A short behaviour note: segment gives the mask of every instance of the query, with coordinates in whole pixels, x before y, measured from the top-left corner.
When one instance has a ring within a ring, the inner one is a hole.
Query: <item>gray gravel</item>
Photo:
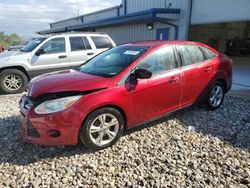
[[[25,144],[20,135],[20,127],[18,103],[21,95],[0,97],[0,187],[250,187],[250,103],[241,99],[226,97],[222,108],[213,112],[197,107],[187,109],[161,120],[126,132],[117,144],[110,148],[97,152],[93,152],[79,146],[65,147],[49,147]]]

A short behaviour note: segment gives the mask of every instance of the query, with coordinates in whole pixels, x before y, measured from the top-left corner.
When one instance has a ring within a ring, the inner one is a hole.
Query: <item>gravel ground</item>
[[[20,127],[18,103],[21,95],[0,97],[0,187],[250,187],[250,102],[230,97],[226,97],[222,108],[213,112],[197,107],[189,108],[167,118],[127,131],[117,144],[110,148],[101,151],[93,152],[79,146],[65,147],[49,147],[25,144],[20,135]]]

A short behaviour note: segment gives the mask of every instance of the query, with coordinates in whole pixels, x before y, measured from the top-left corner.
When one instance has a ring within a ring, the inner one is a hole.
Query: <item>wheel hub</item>
[[[22,80],[20,76],[16,75],[7,75],[4,80],[4,86],[8,89],[14,91],[20,89],[22,85]]]
[[[223,99],[223,90],[221,86],[218,85],[214,87],[211,92],[210,97],[210,104],[214,107],[216,107],[220,105]]]
[[[99,115],[92,123],[89,130],[89,135],[91,139],[96,145],[101,146],[108,144],[114,140],[118,133],[119,127],[119,123],[116,117],[111,114],[101,114],[103,115]]]

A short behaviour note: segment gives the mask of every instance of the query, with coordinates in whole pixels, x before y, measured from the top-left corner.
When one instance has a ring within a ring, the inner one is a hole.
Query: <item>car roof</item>
[[[170,45],[177,44],[191,44],[195,45],[200,44],[198,45],[203,45],[202,43],[190,41],[178,40],[179,41],[175,40],[171,41],[161,40],[150,40],[146,41],[141,41],[133,42],[125,44],[123,45],[131,45],[145,47],[151,48],[149,47],[155,47],[163,45],[172,44]]]
[[[108,35],[107,33],[95,32],[66,32],[62,33],[54,33],[46,35],[47,36],[51,37],[52,36],[63,36],[78,35],[89,35],[96,36],[94,35],[98,36],[102,35],[104,36],[108,36]]]

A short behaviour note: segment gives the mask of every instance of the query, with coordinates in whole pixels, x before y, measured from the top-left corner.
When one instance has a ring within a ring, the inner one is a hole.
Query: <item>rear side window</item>
[[[177,64],[174,53],[173,48],[170,46],[166,46],[168,47],[163,47],[153,52],[146,57],[141,61],[137,67],[138,68],[142,69],[146,69],[152,72],[153,75],[157,75],[165,72],[172,69],[177,68]]]
[[[198,46],[190,45],[185,45],[181,46],[182,45],[178,46],[178,50],[180,54],[182,60],[183,66],[191,65],[197,63],[201,62],[205,60],[203,53]]]
[[[84,50],[91,49],[91,47],[89,43],[89,42],[86,37],[70,37],[71,52],[72,51],[80,51]]]
[[[86,49],[90,50],[91,48],[92,50],[91,44],[90,46],[89,40],[85,37],[83,37],[83,38],[85,45]]]
[[[110,48],[114,47],[113,46],[111,42],[107,37],[97,36],[92,36],[91,38],[93,41],[97,49]]]
[[[211,59],[217,56],[218,55],[214,52],[204,47],[201,47],[201,48],[204,53],[206,57],[205,58],[206,60]]]

